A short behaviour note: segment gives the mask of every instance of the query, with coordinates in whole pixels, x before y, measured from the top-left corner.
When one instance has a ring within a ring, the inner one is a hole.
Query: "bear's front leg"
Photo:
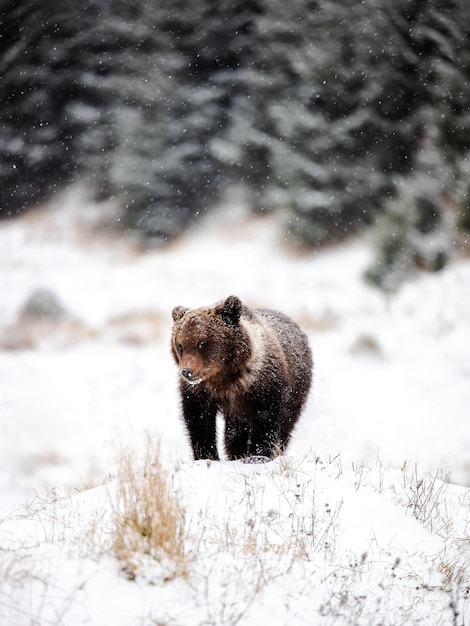
[[[277,407],[274,409],[270,407],[269,409],[258,410],[253,420],[251,428],[251,433],[248,451],[249,456],[263,458],[269,460],[284,452],[285,444],[280,434],[280,411]]]
[[[215,460],[219,459],[217,450],[216,435],[216,420],[217,408],[215,404],[211,402],[203,390],[194,391],[183,382],[181,384],[181,392],[183,415],[186,427],[189,435],[194,457],[195,460],[208,459]]]
[[[243,459],[249,454],[250,436],[250,430],[249,423],[245,420],[236,417],[232,415],[225,415],[225,450],[228,458],[231,460]]]

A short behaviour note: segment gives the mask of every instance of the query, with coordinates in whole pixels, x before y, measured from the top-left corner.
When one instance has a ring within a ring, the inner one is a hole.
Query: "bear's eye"
[[[206,346],[207,344],[207,342],[201,340],[201,341],[198,342],[197,345],[198,350],[202,351]]]
[[[177,351],[180,356],[182,355],[183,351],[183,346],[180,344],[178,344],[177,347]]]

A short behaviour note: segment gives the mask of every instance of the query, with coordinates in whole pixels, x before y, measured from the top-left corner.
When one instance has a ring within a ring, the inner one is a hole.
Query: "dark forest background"
[[[470,231],[470,2],[466,0],[243,0],[61,0],[0,0],[0,216],[13,216],[49,198],[55,190],[75,180],[85,180],[97,199],[118,198],[124,210],[125,225],[150,240],[167,241],[191,225],[233,185],[243,185],[249,205],[259,213],[282,207],[288,210],[285,226],[293,238],[310,247],[341,240],[367,228],[376,240],[377,260],[367,278],[384,288],[391,287],[414,268],[442,269],[456,249],[456,241]]]

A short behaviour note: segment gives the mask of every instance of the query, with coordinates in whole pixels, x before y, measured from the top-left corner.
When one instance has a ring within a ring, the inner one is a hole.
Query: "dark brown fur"
[[[284,451],[306,400],[312,379],[312,359],[307,337],[293,321],[281,313],[265,309],[249,309],[235,296],[231,296],[214,306],[190,310],[180,306],[173,309],[173,326],[171,344],[172,353],[180,372],[180,392],[184,419],[190,438],[195,459],[218,459],[216,439],[216,413],[221,410],[225,420],[225,452],[230,459],[253,457],[270,458]]]

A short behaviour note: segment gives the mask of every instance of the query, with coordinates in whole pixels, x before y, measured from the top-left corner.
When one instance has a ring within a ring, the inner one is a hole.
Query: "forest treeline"
[[[463,0],[204,0],[66,0],[3,0],[0,5],[0,216],[14,215],[49,197],[59,187],[77,179],[86,179],[97,198],[117,197],[124,208],[126,225],[150,238],[169,240],[202,216],[231,184],[242,184],[254,212],[286,206],[290,216],[286,229],[302,243],[313,246],[341,239],[371,225],[376,233],[379,258],[368,278],[385,287],[414,266],[440,270],[451,255],[457,230],[470,230],[470,2]]]

